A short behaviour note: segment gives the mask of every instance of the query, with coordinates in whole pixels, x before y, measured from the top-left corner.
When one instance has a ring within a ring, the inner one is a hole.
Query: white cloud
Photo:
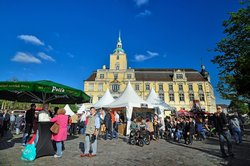
[[[46,50],[49,51],[53,50],[53,47],[50,45],[49,44]]]
[[[148,0],[134,0],[134,1],[138,7],[139,7],[148,3],[150,1]]]
[[[30,54],[29,54],[22,52],[17,52],[15,56],[11,59],[11,61],[25,63],[32,63],[41,64],[41,61],[37,58]]]
[[[39,57],[44,60],[55,62],[55,59],[54,59],[50,56],[42,52],[40,52],[36,55]]]
[[[154,57],[159,55],[159,53],[148,51],[147,52],[150,56]]]
[[[20,38],[19,39],[23,40],[28,43],[31,43],[37,45],[42,45],[43,47],[44,43],[42,41],[35,36],[31,35],[20,35],[16,37]]]
[[[152,14],[151,11],[147,10],[143,10],[145,11],[139,13],[139,14],[136,15],[136,17],[143,17],[150,16]]]
[[[67,54],[70,58],[74,58],[75,56],[75,55],[71,53],[67,53]]]
[[[146,60],[151,59],[157,56],[159,56],[159,53],[148,51],[147,50],[147,55],[140,54],[136,54],[134,57],[134,61],[141,62]]]

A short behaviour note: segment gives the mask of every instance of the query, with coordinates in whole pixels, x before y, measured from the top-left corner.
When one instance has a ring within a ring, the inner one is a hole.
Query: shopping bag
[[[24,149],[22,153],[21,159],[23,160],[32,161],[36,158],[36,148],[34,144],[27,144],[27,145]]]
[[[50,129],[51,132],[55,134],[58,134],[59,130],[59,124],[55,123],[54,123]]]

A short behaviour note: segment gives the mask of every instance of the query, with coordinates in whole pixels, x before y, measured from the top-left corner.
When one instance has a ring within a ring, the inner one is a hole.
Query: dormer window
[[[131,79],[132,77],[132,75],[131,74],[127,74],[127,79]]]
[[[100,79],[104,79],[104,74],[100,74]]]
[[[176,79],[183,79],[183,74],[176,74]]]

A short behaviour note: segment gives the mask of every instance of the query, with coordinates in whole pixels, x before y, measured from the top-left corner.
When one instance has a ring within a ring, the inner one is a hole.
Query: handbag
[[[55,123],[54,123],[50,129],[51,132],[55,134],[58,134],[59,130],[59,124]]]

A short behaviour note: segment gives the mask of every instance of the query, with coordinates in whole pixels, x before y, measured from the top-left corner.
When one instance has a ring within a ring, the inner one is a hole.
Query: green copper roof
[[[114,52],[120,52],[124,53],[125,51],[121,48],[117,48],[112,52],[116,53]]]

